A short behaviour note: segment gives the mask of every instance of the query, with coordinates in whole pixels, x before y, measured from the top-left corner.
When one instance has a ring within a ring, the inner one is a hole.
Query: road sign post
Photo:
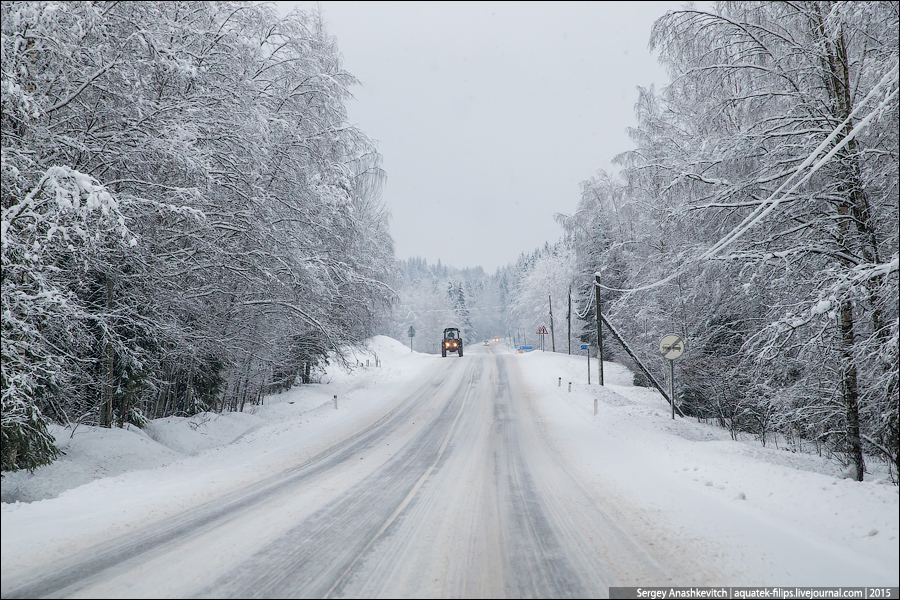
[[[410,347],[412,353],[413,351],[413,338],[416,334],[415,330],[413,326],[410,326],[408,330],[408,335],[410,339]]]
[[[543,336],[548,335],[548,332],[545,325],[544,327],[543,324],[536,332],[539,336]],[[541,342],[541,350],[544,351],[544,338],[542,337],[540,338]]]
[[[674,375],[674,361],[684,353],[684,343],[678,335],[670,334],[662,338],[660,345],[660,351],[664,358],[668,360],[670,365],[670,388],[671,410],[672,418],[674,421],[675,415]]]

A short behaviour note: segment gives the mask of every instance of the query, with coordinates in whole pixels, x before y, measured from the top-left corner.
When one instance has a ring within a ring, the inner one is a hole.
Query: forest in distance
[[[867,459],[887,462],[895,485],[900,477],[898,178],[898,73],[900,14],[898,2],[721,2],[713,12],[682,10],[659,16],[650,37],[673,81],[663,89],[639,89],[633,147],[616,157],[617,173],[585,174],[576,211],[555,216],[564,233],[558,241],[535,249],[495,272],[395,257],[381,190],[384,176],[375,142],[346,122],[346,103],[356,80],[341,67],[338,45],[317,15],[296,11],[283,18],[269,6],[235,2],[3,2],[2,16],[2,470],[35,469],[58,456],[48,424],[116,426],[172,415],[239,410],[273,392],[316,380],[317,368],[378,333],[409,343],[407,329],[416,327],[415,350],[435,353],[442,328],[457,324],[470,344],[495,336],[532,335],[554,315],[556,351],[596,344],[595,302],[662,380],[666,367],[654,352],[662,334],[677,333],[686,343],[676,394],[683,414],[768,443],[777,436],[794,448],[833,455],[863,481]],[[611,339],[604,342],[604,357],[632,365]]]

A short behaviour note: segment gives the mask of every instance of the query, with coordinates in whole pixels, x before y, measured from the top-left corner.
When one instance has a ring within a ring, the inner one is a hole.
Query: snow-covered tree
[[[395,304],[384,311],[379,331],[405,343],[410,343],[406,333],[411,325],[415,330],[414,348],[419,351],[433,353],[441,352],[439,344],[445,327],[459,327],[467,344],[479,342],[492,336],[502,335],[505,330],[502,286],[500,273],[489,277],[480,266],[461,270],[440,263],[430,265],[422,258],[415,257],[397,262],[399,275],[394,284],[398,297]]]
[[[285,385],[346,344],[360,343],[373,333],[379,309],[392,295],[393,247],[380,195],[383,176],[373,143],[346,122],[345,103],[356,80],[342,69],[336,44],[317,16],[297,11],[282,19],[271,6],[237,2],[150,2],[140,3],[4,2],[2,6],[3,365],[4,469],[33,465],[5,440],[24,439],[16,423],[43,422],[40,414],[63,422],[83,420],[108,426],[159,415],[241,407],[275,385]]]

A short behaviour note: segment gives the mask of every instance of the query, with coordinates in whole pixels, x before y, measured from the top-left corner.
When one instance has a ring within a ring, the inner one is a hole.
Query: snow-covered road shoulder
[[[724,585],[897,585],[900,580],[900,546],[898,542],[898,488],[879,478],[879,464],[862,484],[845,478],[838,462],[812,454],[789,452],[751,439],[734,442],[726,429],[682,417],[672,421],[667,402],[654,390],[632,386],[632,374],[619,364],[604,362],[605,387],[598,387],[596,358],[592,362],[592,385],[587,385],[587,358],[555,353],[533,352],[516,356],[527,382],[535,392],[558,445],[580,469],[584,480],[598,486],[614,486],[646,513],[689,536],[711,540],[728,564],[723,565]],[[594,414],[594,399],[599,410]]]
[[[65,455],[52,464],[34,471],[3,474],[0,513],[2,521],[2,571],[5,578],[16,570],[50,562],[56,553],[86,547],[115,534],[137,529],[285,470],[381,416],[426,369],[441,357],[410,352],[409,348],[388,337],[376,336],[365,349],[349,356],[360,364],[348,370],[334,364],[327,368],[319,383],[299,386],[280,394],[266,397],[261,405],[247,405],[243,413],[202,414],[187,418],[154,419],[147,428],[104,429],[84,426],[54,429]]]

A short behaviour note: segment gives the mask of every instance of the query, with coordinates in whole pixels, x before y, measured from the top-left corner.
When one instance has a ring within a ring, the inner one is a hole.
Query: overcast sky
[[[392,216],[391,229],[397,258],[421,257],[461,268],[483,266],[488,273],[545,243],[558,240],[562,232],[553,219],[555,212],[573,213],[579,199],[579,184],[600,169],[613,171],[612,157],[633,147],[625,129],[633,125],[637,86],[662,88],[669,79],[647,47],[653,20],[684,5],[678,2],[318,2],[330,33],[336,36],[346,70],[361,80],[348,107],[350,121],[376,141],[387,176],[383,199]],[[279,2],[306,10],[316,7],[314,2]]]

